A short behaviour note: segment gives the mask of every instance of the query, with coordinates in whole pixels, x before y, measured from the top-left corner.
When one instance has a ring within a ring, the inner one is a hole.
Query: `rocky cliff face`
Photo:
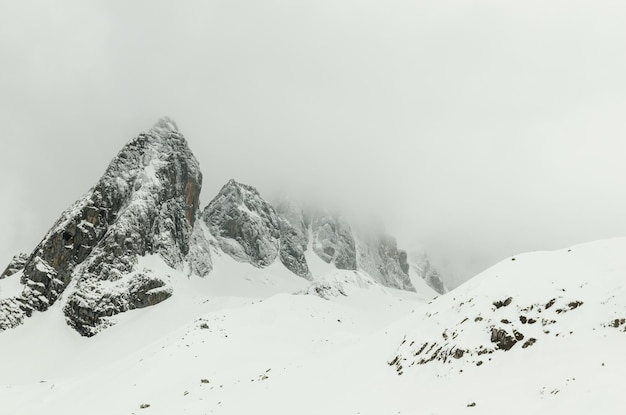
[[[221,249],[237,261],[249,263],[259,268],[263,268],[271,264],[278,258],[289,269],[297,275],[306,278],[310,278],[310,273],[304,259],[303,253],[306,246],[302,246],[301,234],[290,222],[279,216],[274,208],[268,202],[263,199],[255,188],[230,180],[204,210],[202,216],[211,233],[217,240]]]
[[[357,260],[359,269],[363,270],[372,276],[383,285],[390,287],[413,291],[415,290],[409,276],[409,266],[407,262],[407,253],[397,248],[396,240],[391,236],[381,233],[377,234],[363,235],[357,239]]]
[[[313,238],[313,251],[325,262],[334,264],[338,269],[353,270],[357,270],[355,239],[350,227],[342,217],[325,214],[316,214],[313,219],[311,226]]]
[[[308,279],[312,278],[306,259],[305,253],[308,247],[309,241],[309,219],[297,205],[288,202],[278,203],[276,210],[279,217],[279,221],[281,232],[281,247],[280,254],[281,262],[289,269],[296,274],[300,276]]]
[[[4,306],[0,304],[0,330],[17,325],[34,310],[45,312],[73,282],[64,310],[69,324],[84,335],[93,335],[109,317],[123,311],[155,304],[169,297],[171,293],[166,280],[161,276],[151,274],[150,270],[136,270],[137,257],[149,254],[158,254],[172,268],[183,268],[187,261],[198,207],[202,178],[197,161],[189,149],[185,139],[170,119],[161,119],[148,133],[142,134],[130,141],[113,160],[96,186],[64,213],[24,263],[21,278],[24,288],[20,296],[4,301]],[[209,252],[200,259],[196,254],[191,259],[192,269],[206,273],[211,269]],[[11,309],[12,318],[7,318],[7,308]]]
[[[288,221],[297,232],[295,238],[299,239],[304,254],[310,242],[312,251],[325,262],[335,265],[336,269],[365,271],[381,284],[388,287],[414,291],[409,275],[409,269],[406,252],[398,250],[396,242],[394,238],[383,233],[365,233],[355,231],[342,216],[318,211],[311,213],[305,213],[303,209],[292,203],[282,202],[277,205],[280,216]]]
[[[277,258],[280,247],[280,231],[278,218],[274,210],[259,194],[255,188],[230,180],[204,210],[202,216],[211,233],[217,240],[222,250],[236,260],[240,262],[246,262],[260,268],[270,265]]]

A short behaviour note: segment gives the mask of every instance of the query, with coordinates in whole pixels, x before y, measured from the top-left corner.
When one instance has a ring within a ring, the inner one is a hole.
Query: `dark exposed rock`
[[[534,338],[529,338],[522,346],[522,348],[526,348],[533,345],[537,340]]]
[[[506,330],[493,327],[491,330],[491,337],[490,341],[496,344],[499,349],[506,351],[510,350],[517,342],[517,340],[509,334]]]
[[[454,358],[456,359],[460,359],[465,354],[465,350],[461,349],[455,349],[453,355]]]
[[[511,304],[512,300],[512,297],[508,297],[508,298],[502,301],[498,300],[498,301],[493,302],[493,305],[498,309],[502,307],[505,307]]]
[[[143,272],[139,272],[126,279],[118,281],[111,289],[104,291],[96,284],[84,284],[81,290],[75,292],[68,301],[65,308],[66,315],[71,316],[68,320],[68,324],[78,331],[82,336],[91,336],[98,333],[101,329],[107,327],[110,323],[107,318],[126,311],[155,305],[172,296],[172,289],[160,278]]]
[[[575,309],[582,305],[584,303],[581,301],[573,301],[568,304],[568,306],[570,309],[571,310]]]

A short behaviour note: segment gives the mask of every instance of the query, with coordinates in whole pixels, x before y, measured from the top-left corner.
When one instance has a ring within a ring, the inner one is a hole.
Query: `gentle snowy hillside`
[[[591,243],[553,252],[537,252],[515,256],[496,265],[450,293],[417,310],[395,328],[402,336],[397,352],[388,359],[407,391],[413,390],[415,400],[420,401],[424,408],[438,408],[434,413],[456,413],[469,403],[473,413],[496,413],[506,407],[508,413],[622,413],[626,399],[621,392],[621,379],[626,368],[626,288],[626,238]],[[431,393],[439,386],[456,392],[445,397]],[[405,409],[417,407],[411,402],[406,402]]]
[[[149,268],[166,277],[176,294],[158,306],[126,312],[114,317],[116,324],[92,338],[82,338],[65,323],[62,301],[44,313],[36,313],[28,323],[0,334],[0,413],[16,414],[60,413],[67,414],[107,414],[238,413],[265,412],[264,407],[285,413],[307,406],[315,413],[317,406],[301,401],[313,399],[325,378],[300,379],[299,371],[323,367],[337,355],[357,345],[368,343],[369,337],[432,298],[436,294],[424,284],[423,291],[416,293],[385,288],[363,272],[338,270],[311,255],[311,262],[315,283],[299,278],[278,262],[262,270],[234,260],[216,250],[213,254],[213,272],[205,278],[194,277],[167,267],[159,256],[140,258],[139,266]],[[295,386],[299,389],[297,394],[282,389]],[[338,391],[343,388],[328,378]],[[373,357],[368,354],[362,361],[371,361]]]
[[[92,338],[81,338],[65,324],[60,305],[45,313],[38,313],[26,324],[0,334],[0,405],[3,414],[199,414],[492,414],[504,412],[511,414],[621,414],[626,403],[621,382],[626,366],[626,288],[626,239],[614,239],[556,251],[520,255],[496,265],[454,291],[432,300],[432,290],[415,293],[384,288],[362,272],[336,270],[320,260],[311,262],[314,284],[296,276],[281,265],[260,269],[232,261],[226,254],[214,256],[214,272],[203,279],[168,270],[157,255],[141,259],[140,264],[169,273],[176,294],[156,307],[130,311],[116,316],[120,322]]]

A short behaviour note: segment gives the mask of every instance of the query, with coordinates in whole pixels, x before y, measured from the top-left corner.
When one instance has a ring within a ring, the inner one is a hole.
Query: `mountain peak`
[[[148,134],[141,134],[129,142],[112,161],[102,177],[94,187],[62,215],[26,261],[15,261],[15,268],[23,285],[22,292],[16,297],[0,301],[0,331],[20,324],[35,311],[45,311],[57,301],[68,287],[68,292],[63,297],[63,310],[68,324],[84,335],[91,336],[110,323],[110,317],[121,312],[156,304],[168,298],[172,290],[166,277],[145,269],[138,269],[138,258],[156,253],[170,268],[181,269],[186,267],[206,274],[211,267],[210,254],[203,249],[198,253],[201,236],[193,227],[197,216],[202,178],[198,163],[173,121],[168,118],[161,118]]]
[[[256,196],[261,197],[258,191],[255,187],[237,181],[231,178],[221,189],[220,193],[225,192],[235,191],[239,193],[243,192],[251,193]]]
[[[164,132],[179,132],[178,127],[174,120],[166,116],[159,119],[150,130],[150,133],[155,133],[159,135]]]

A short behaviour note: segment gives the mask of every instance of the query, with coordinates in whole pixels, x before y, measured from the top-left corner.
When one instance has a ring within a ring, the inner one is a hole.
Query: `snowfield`
[[[167,267],[158,256],[141,258],[139,265],[169,278],[173,291],[172,297],[155,306],[115,315],[117,323],[91,338],[81,337],[64,322],[62,299],[44,313],[37,313],[22,325],[0,333],[0,414],[251,414],[548,414],[622,414],[626,405],[621,379],[626,371],[626,238],[595,242],[558,251],[523,254],[501,262],[450,293],[439,297],[423,283],[413,280],[417,293],[384,288],[363,273],[324,268],[327,264],[310,259],[314,283],[294,275],[278,262],[262,270],[215,253],[212,273],[202,279]]]

